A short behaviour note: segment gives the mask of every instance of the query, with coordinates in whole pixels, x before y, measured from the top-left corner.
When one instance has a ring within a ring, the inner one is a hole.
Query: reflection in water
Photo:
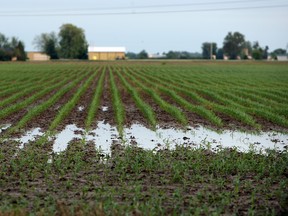
[[[241,151],[248,151],[252,146],[257,150],[269,148],[271,149],[284,150],[284,146],[288,144],[288,135],[283,134],[274,132],[269,133],[251,134],[243,132],[231,131],[224,131],[220,133],[201,127],[193,128],[189,128],[185,131],[176,129],[167,129],[159,128],[154,132],[140,125],[135,124],[131,126],[131,128],[125,130],[126,134],[133,138],[135,137],[135,140],[140,147],[151,149],[155,148],[157,144],[164,145],[168,145],[173,148],[176,144],[191,144],[196,147],[200,147],[202,145],[207,146],[208,144],[211,148],[226,147],[237,147]]]
[[[106,112],[107,110],[108,112],[108,106],[102,106],[102,111]]]
[[[41,128],[33,128],[35,129],[26,132],[25,135],[24,135],[20,138],[14,139],[19,142],[20,142],[20,144],[19,148],[21,149],[25,146],[23,145],[29,142],[29,141],[33,141],[37,138],[35,137],[41,136],[45,133],[41,132]]]
[[[78,109],[78,111],[82,112],[85,108],[84,106],[79,106]]]
[[[5,125],[0,125],[0,134],[6,130],[12,125],[10,124],[3,124]]]
[[[211,148],[232,147],[236,147],[240,151],[246,151],[253,147],[256,151],[267,149],[274,149],[282,151],[288,146],[288,135],[275,132],[262,133],[258,134],[251,134],[243,132],[233,131],[224,131],[220,133],[201,127],[193,128],[189,128],[185,131],[177,129],[169,129],[157,128],[155,132],[141,125],[135,124],[128,128],[123,129],[125,135],[123,141],[126,144],[134,144],[145,149],[153,149],[160,145],[161,146],[168,146],[172,148],[177,144],[188,144],[195,147],[206,146],[210,146]],[[79,128],[75,125],[67,125],[65,129],[56,135],[53,148],[54,153],[64,151],[71,140],[75,138],[85,139],[85,141],[94,141],[96,149],[99,149],[105,153],[109,153],[111,144],[113,140],[119,140],[119,135],[115,126],[114,128],[109,124],[105,124],[104,121],[99,121],[96,129],[92,130],[88,132],[81,128]],[[31,140],[36,136],[43,135],[39,128],[37,128],[32,131],[27,132],[19,141],[24,144]]]

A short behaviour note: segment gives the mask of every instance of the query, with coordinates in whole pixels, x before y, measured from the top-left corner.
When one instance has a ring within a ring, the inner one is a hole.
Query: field
[[[287,212],[288,177],[288,159],[287,150],[282,152],[270,151],[263,155],[253,152],[241,153],[234,149],[218,149],[216,154],[208,147],[195,149],[191,146],[177,146],[175,150],[164,148],[147,150],[137,147],[137,139],[134,145],[124,145],[125,129],[134,124],[141,124],[152,130],[159,128],[180,128],[184,130],[189,126],[196,127],[200,125],[215,130],[237,130],[255,132],[264,131],[288,133],[288,63],[272,62],[220,62],[196,61],[90,62],[0,63],[0,212],[8,214],[18,213],[24,215],[29,213],[48,214],[89,214],[110,215],[127,213],[136,215],[183,214],[207,215],[236,214],[242,215],[253,214],[276,215]],[[88,135],[100,120],[117,127],[119,137],[111,141],[111,154],[105,154],[98,149],[99,143],[88,142],[84,139],[74,139],[63,152],[53,153],[54,137],[68,125],[74,124]],[[40,128],[44,134],[19,149],[19,143],[12,138],[20,137],[33,128]]]

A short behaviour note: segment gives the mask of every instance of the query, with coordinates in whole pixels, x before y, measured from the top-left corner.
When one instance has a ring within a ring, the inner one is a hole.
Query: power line
[[[228,1],[208,2],[189,3],[185,4],[175,4],[155,5],[147,5],[137,6],[117,7],[112,7],[92,8],[86,8],[78,9],[80,8],[74,9],[55,9],[39,10],[36,12],[42,12],[59,11],[63,12],[68,11],[75,11],[73,12],[80,11],[99,11],[104,10],[102,11],[109,10],[116,10],[135,9],[139,9],[156,8],[160,8],[179,7],[183,7],[198,6],[211,5],[230,4],[248,3],[263,2],[271,2],[271,0],[238,0],[234,1]],[[23,10],[21,11],[0,11],[2,13],[24,13],[35,12],[34,10],[32,11],[33,10],[27,11]]]
[[[288,4],[284,4],[280,5],[276,5],[258,6],[235,7],[225,8],[202,9],[198,9],[180,10],[158,11],[145,11],[117,12],[97,13],[72,13],[62,14],[64,13],[58,14],[0,14],[0,17],[36,17],[61,16],[95,16],[116,15],[137,15],[154,14],[158,14],[177,13],[181,13],[198,12],[202,12],[223,11],[244,10],[258,9],[277,8],[279,8],[288,7]]]

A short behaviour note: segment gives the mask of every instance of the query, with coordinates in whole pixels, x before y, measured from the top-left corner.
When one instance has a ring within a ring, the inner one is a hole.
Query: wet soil
[[[104,123],[108,123],[111,125],[116,125],[116,121],[114,118],[114,114],[112,100],[110,85],[109,71],[110,70],[106,69],[104,82],[104,86],[101,98],[100,105],[96,113],[96,120],[104,120]],[[92,123],[92,127],[96,127],[97,125],[97,121],[95,121]],[[106,111],[102,109],[102,107],[107,107]]]
[[[69,143],[67,150],[59,154],[51,154],[51,141],[40,146],[32,142],[23,149],[17,152],[10,152],[4,147],[5,158],[0,158],[1,165],[0,170],[1,181],[0,214],[10,212],[12,216],[15,208],[24,215],[32,212],[40,214],[44,212],[49,214],[70,215],[72,209],[83,213],[74,215],[91,215],[91,211],[96,209],[106,215],[139,212],[135,215],[144,215],[148,208],[149,214],[191,214],[198,209],[206,216],[216,212],[225,215],[247,215],[251,211],[258,215],[273,213],[278,215],[287,213],[287,196],[288,170],[283,165],[283,160],[287,160],[287,155],[272,155],[266,159],[268,165],[271,161],[282,168],[272,174],[273,166],[267,167],[267,171],[259,171],[254,166],[254,159],[262,164],[264,156],[239,153],[229,149],[217,154],[207,150],[193,152],[189,147],[184,148],[180,147],[173,151],[162,148],[156,149],[153,155],[134,145],[127,149],[115,141],[111,147],[112,155],[108,156],[96,151],[93,142],[85,143],[81,140],[75,139]],[[249,156],[253,165],[245,167],[241,166],[230,166],[241,159],[241,163],[249,163]],[[217,168],[216,162],[221,162],[221,166]],[[1,143],[1,146],[8,146],[8,143]],[[207,210],[205,207],[210,206]]]

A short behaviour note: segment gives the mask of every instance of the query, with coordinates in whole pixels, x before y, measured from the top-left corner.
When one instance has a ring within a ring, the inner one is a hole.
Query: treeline
[[[15,37],[10,38],[5,36],[4,34],[0,33],[0,61],[10,61],[12,60],[25,61],[27,57],[26,54],[24,44],[22,41]]]
[[[286,50],[279,48],[270,53],[268,52],[269,48],[267,45],[263,47],[256,41],[252,43],[248,40],[246,41],[244,35],[238,32],[229,32],[224,39],[223,43],[223,47],[219,48],[217,47],[217,43],[213,42],[204,42],[202,45],[202,55],[203,59],[221,59],[225,58],[230,59],[253,59],[258,60],[267,59],[269,54],[273,59],[277,59],[277,55],[286,55]]]
[[[170,59],[202,59],[202,54],[197,52],[195,53],[184,51],[172,51],[172,50],[166,53],[165,52],[161,54],[159,53],[154,54],[150,55],[144,50],[140,51],[142,52],[137,53],[131,52],[127,52],[126,54],[126,58],[131,59]]]
[[[43,33],[40,35],[36,36],[33,42],[40,52],[47,54],[52,59],[60,59],[58,58],[67,59],[88,59],[87,50],[88,52],[88,44],[86,40],[84,30],[75,26],[71,24],[65,24],[60,27],[60,31],[57,35],[55,32],[47,33]],[[0,33],[0,61],[9,61],[14,60],[23,61],[27,60],[27,55],[25,51],[24,43],[16,37],[9,38],[4,35]]]
[[[258,41],[252,43],[245,39],[244,35],[238,32],[229,32],[224,39],[222,47],[218,48],[216,42],[204,42],[202,45],[202,53],[193,53],[185,51],[170,51],[166,53],[149,55],[144,49],[140,53],[126,52],[126,58],[131,59],[208,59],[257,59],[255,60],[267,59],[270,54],[270,58],[277,59],[277,55],[286,55],[286,50],[279,48],[270,53],[268,45],[261,47]],[[40,52],[47,54],[52,59],[88,59],[88,44],[83,29],[71,24],[63,24],[60,28],[59,33],[52,32],[48,33],[43,33],[36,36],[33,42]],[[0,61],[5,61],[18,60],[23,61],[27,59],[24,44],[22,41],[15,37],[9,38],[0,33]]]

